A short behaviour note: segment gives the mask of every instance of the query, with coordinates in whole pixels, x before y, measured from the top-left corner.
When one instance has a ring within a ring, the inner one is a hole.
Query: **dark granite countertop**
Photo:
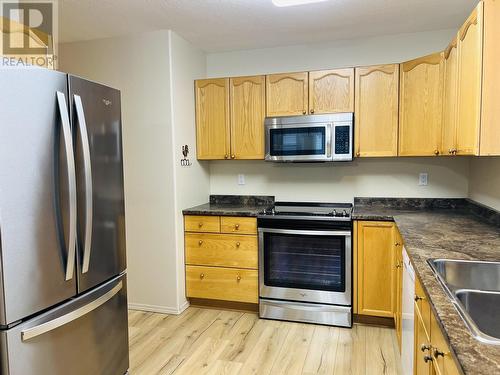
[[[238,216],[255,217],[274,204],[274,196],[250,196],[228,195],[211,195],[209,203],[204,204],[183,210],[183,215],[195,215],[218,216]]]
[[[441,200],[437,199],[419,200],[382,200],[378,199],[372,200],[356,199],[353,215],[354,220],[389,220],[395,222],[403,238],[405,247],[435,313],[453,352],[465,374],[500,374],[500,346],[483,344],[473,337],[426,261],[433,258],[464,259],[491,261],[500,261],[500,213],[486,208],[464,199]]]

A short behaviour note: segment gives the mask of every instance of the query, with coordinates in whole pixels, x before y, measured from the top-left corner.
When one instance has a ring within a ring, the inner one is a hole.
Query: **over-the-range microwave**
[[[277,162],[318,162],[349,161],[353,160],[353,133],[354,113],[338,113],[330,114],[265,118],[265,129],[266,151],[265,160]]]

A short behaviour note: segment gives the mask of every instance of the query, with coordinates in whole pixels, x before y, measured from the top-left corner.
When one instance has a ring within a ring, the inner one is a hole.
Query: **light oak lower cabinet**
[[[258,251],[256,218],[244,217],[204,216],[186,215],[185,220],[186,296],[192,298],[258,304]]]
[[[393,263],[394,281],[395,284],[394,289],[395,308],[394,315],[394,319],[397,339],[401,351],[402,339],[402,299],[403,267],[404,269],[403,262],[402,252],[403,246],[403,241],[398,229],[395,226],[395,244],[394,259]]]
[[[395,306],[395,284],[394,280],[395,274],[394,270],[395,226],[394,222],[368,221],[357,221],[357,273],[357,307],[357,313],[361,315],[394,318]]]

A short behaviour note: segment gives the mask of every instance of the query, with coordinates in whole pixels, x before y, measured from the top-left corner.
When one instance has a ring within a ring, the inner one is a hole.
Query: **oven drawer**
[[[257,222],[256,218],[250,217],[226,217],[222,216],[221,219],[221,233],[242,234],[257,234]]]
[[[186,257],[186,264],[195,265],[234,267],[258,269],[258,245],[257,236],[240,235],[216,234],[186,233],[185,237]]]
[[[195,266],[186,266],[186,291],[187,297],[222,300],[251,303],[258,303],[258,271],[254,270],[230,268]]]
[[[201,232],[220,233],[220,220],[219,216],[185,216],[185,232]]]

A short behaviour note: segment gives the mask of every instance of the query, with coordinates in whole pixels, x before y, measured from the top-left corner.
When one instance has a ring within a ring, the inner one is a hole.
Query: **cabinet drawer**
[[[256,218],[242,217],[221,217],[221,232],[224,233],[252,234],[257,234],[257,222]]]
[[[418,278],[415,281],[415,301],[418,312],[420,315],[428,338],[430,339],[430,335],[431,331],[430,327],[431,313],[431,309],[429,303]]]
[[[186,264],[212,266],[235,267],[257,269],[258,261],[258,253],[257,236],[248,236],[221,234],[186,233],[185,237],[186,259]]]
[[[233,301],[237,302],[258,303],[258,270],[253,270],[229,268],[194,266],[186,266],[186,297]]]
[[[185,216],[184,220],[185,222],[185,232],[203,232],[220,233],[220,220],[219,216]]]

